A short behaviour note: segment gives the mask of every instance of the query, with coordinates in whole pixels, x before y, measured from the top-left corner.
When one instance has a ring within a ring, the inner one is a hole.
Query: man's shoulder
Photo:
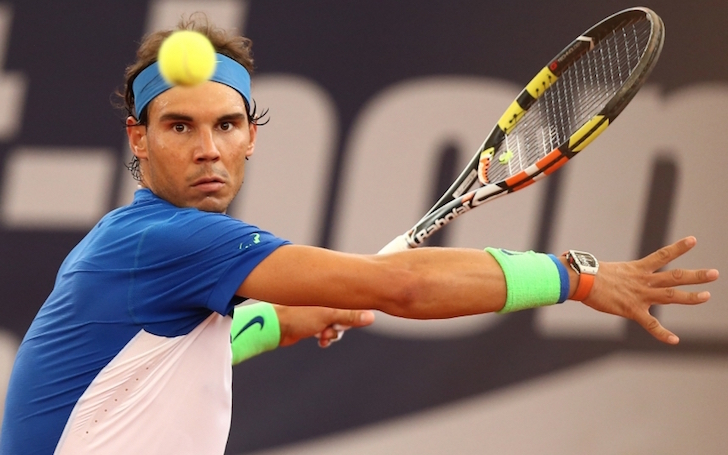
[[[195,208],[183,208],[177,207],[154,195],[151,191],[143,189],[136,192],[134,202],[109,213],[98,225],[99,230],[98,234],[105,238],[125,239],[135,242],[139,242],[138,246],[166,248],[173,247],[177,250],[190,248],[194,250],[230,242],[241,242],[240,238],[245,238],[256,233],[261,233],[266,240],[270,237],[275,237],[253,225],[223,213],[201,211]]]

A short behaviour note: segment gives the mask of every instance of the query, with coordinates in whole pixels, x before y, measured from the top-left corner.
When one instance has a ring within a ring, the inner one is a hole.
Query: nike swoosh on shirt
[[[260,324],[260,330],[262,330],[264,326],[265,322],[264,318],[261,316],[257,316],[253,318],[246,324],[246,325],[241,328],[233,338],[233,341],[245,331],[251,327],[256,324]]]

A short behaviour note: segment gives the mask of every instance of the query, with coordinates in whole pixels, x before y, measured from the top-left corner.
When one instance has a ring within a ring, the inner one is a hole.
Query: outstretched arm
[[[248,277],[240,287],[238,294],[286,305],[317,305],[334,308],[353,309],[377,309],[393,315],[417,319],[447,318],[502,310],[509,294],[503,269],[490,253],[478,250],[447,248],[424,248],[389,254],[368,256],[342,253],[312,247],[289,245],[280,248],[263,261]],[[676,288],[682,285],[707,283],[718,279],[718,271],[713,269],[658,271],[696,245],[695,237],[687,237],[640,260],[627,262],[602,262],[589,295],[584,299],[584,303],[597,310],[635,320],[661,341],[674,344],[678,340],[648,313],[652,304],[694,304],[706,302],[710,296],[708,292],[688,292]],[[565,257],[559,260],[566,270],[565,277],[568,297],[573,296],[580,278],[566,263]],[[527,274],[521,280],[529,287]]]

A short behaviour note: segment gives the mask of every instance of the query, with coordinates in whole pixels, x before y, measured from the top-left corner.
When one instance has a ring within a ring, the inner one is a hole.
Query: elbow
[[[391,315],[401,317],[417,319],[427,318],[421,313],[425,303],[422,278],[413,272],[408,270],[397,270],[389,272],[385,284],[382,288],[383,293],[380,310]]]

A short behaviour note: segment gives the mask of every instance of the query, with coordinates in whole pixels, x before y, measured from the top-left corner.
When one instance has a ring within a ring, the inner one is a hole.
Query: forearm
[[[419,319],[446,318],[464,315],[498,311],[502,309],[506,300],[507,290],[503,271],[495,259],[488,252],[471,249],[440,248],[422,248],[414,250],[374,257],[385,264],[382,285],[383,290],[391,290],[379,304],[379,309],[393,315]]]
[[[427,278],[427,271],[447,264],[447,271],[454,272],[446,276],[436,273],[435,279],[422,286],[425,298],[415,299],[427,306],[433,305],[445,313],[433,315],[435,317],[449,317],[455,315],[499,311],[512,311],[563,302],[574,295],[580,277],[567,263],[565,257],[532,252],[518,252],[489,248],[485,254],[479,250],[456,249],[443,249],[417,250],[414,273]],[[430,309],[424,308],[425,317],[433,317]],[[412,306],[403,313],[414,310]]]
[[[279,248],[255,269],[239,290],[239,294],[285,305],[303,306],[317,305],[335,308],[362,309],[377,309],[390,314],[415,319],[447,318],[464,315],[499,311],[503,308],[507,295],[506,279],[500,265],[490,253],[481,250],[448,248],[422,248],[384,255],[356,255],[310,247],[292,245]]]

